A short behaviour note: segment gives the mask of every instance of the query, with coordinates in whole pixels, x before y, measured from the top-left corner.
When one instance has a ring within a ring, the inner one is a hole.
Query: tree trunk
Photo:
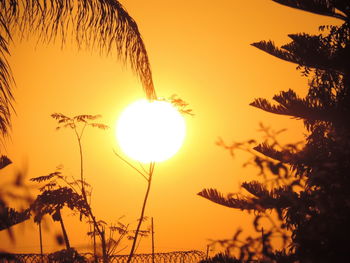
[[[69,250],[71,248],[70,245],[68,237],[63,221],[60,211],[58,211],[59,220],[61,225],[63,235],[66,246],[66,249]]]

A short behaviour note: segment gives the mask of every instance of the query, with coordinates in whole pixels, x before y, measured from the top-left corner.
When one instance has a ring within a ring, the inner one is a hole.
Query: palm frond
[[[156,98],[148,55],[136,22],[128,13],[119,1],[115,0],[92,0],[88,1],[84,0],[49,0],[45,1],[27,0],[22,1],[16,0],[11,1],[0,1],[2,22],[6,27],[11,36],[14,31],[21,32],[23,36],[36,32],[39,33],[40,40],[44,42],[50,42],[55,40],[60,35],[62,39],[62,44],[64,44],[68,35],[74,36],[79,47],[99,48],[103,52],[108,54],[115,50],[120,58],[124,61],[128,61],[131,67],[139,77],[147,94],[148,98],[152,99]]]
[[[6,58],[9,53],[8,46],[9,42],[13,40],[11,36],[18,33],[23,38],[35,33],[39,36],[39,40],[45,43],[53,42],[60,36],[64,45],[68,36],[72,36],[76,41],[79,48],[83,47],[87,47],[91,49],[98,48],[102,53],[109,54],[114,51],[123,62],[128,62],[132,69],[138,76],[149,99],[156,99],[156,95],[153,83],[150,64],[147,52],[136,22],[128,13],[118,0],[47,0],[43,1],[31,0],[0,0],[0,122],[0,131],[3,136],[8,134],[10,123],[13,96],[11,92],[11,87],[14,83],[11,70]]]
[[[10,118],[11,114],[11,110],[13,110],[12,99],[13,101],[13,95],[11,91],[11,85],[14,85],[14,81],[10,67],[6,58],[7,55],[9,55],[8,45],[8,41],[0,34],[0,132],[4,138],[8,133],[11,126]],[[3,26],[1,12],[0,10],[0,32],[4,30],[6,33],[6,27]],[[1,8],[1,3],[0,6]]]

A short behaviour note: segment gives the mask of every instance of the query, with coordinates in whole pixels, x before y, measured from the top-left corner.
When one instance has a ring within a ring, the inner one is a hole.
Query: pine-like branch
[[[275,46],[275,44],[271,41],[259,41],[261,42],[257,42],[250,44],[253,46],[276,57],[284,60],[290,62],[294,63],[298,63],[298,62],[294,56],[289,52],[281,49]]]
[[[203,189],[200,193],[199,191],[198,195],[207,199],[213,202],[227,207],[239,209],[244,210],[251,210],[256,208],[256,207],[249,199],[239,198],[240,197],[235,198],[227,196],[226,198],[222,193],[221,193],[215,189],[209,188],[211,189]]]
[[[349,10],[350,6],[347,0],[340,1],[328,0],[272,0],[275,2],[287,6],[305,11],[321,15],[329,16],[334,17],[346,21],[348,20]],[[346,16],[336,12],[336,8],[340,10],[348,16]]]
[[[291,161],[292,155],[289,151],[279,151],[275,149],[269,145],[262,143],[252,149],[268,157],[281,162],[288,163]]]
[[[335,110],[329,107],[324,107],[321,105],[313,104],[306,99],[299,98],[293,90],[286,91],[282,91],[279,95],[274,95],[273,99],[280,104],[276,105],[273,105],[265,99],[259,98],[254,100],[250,105],[271,113],[282,115],[292,116],[293,118],[303,119],[307,121],[329,121],[333,120],[334,112]]]

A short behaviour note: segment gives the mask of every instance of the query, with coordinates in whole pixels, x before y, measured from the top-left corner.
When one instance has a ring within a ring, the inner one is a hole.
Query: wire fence
[[[192,263],[197,263],[201,260],[205,258],[205,253],[201,251],[194,250],[190,251],[176,251],[164,253],[155,253],[153,262],[153,254],[135,254],[131,262],[134,263]],[[0,257],[0,263],[63,263],[60,261],[54,260],[47,254],[2,254]],[[109,263],[126,263],[129,255],[113,255],[109,257]],[[98,257],[96,261],[95,257],[90,253],[83,253],[79,255],[84,257],[87,262],[102,262],[102,258]]]

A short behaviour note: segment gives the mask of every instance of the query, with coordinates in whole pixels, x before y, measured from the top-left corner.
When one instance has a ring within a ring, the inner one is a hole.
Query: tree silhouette
[[[87,209],[87,215],[91,220],[94,226],[94,231],[96,231],[101,239],[103,258],[103,262],[106,263],[108,262],[107,246],[105,238],[105,231],[99,223],[94,214],[88,199],[89,194],[86,190],[86,183],[84,175],[83,155],[82,140],[84,133],[85,129],[90,126],[91,127],[100,129],[105,130],[109,128],[108,126],[94,121],[102,116],[100,115],[79,115],[72,117],[67,116],[61,113],[55,113],[50,116],[57,121],[58,127],[57,125],[56,130],[63,128],[69,128],[73,130],[77,139],[78,144],[79,148],[80,164],[80,180],[76,181],[79,188],[79,191],[83,199]]]
[[[64,45],[68,35],[72,35],[77,43],[78,47],[86,46],[90,48],[97,47],[103,52],[107,54],[115,50],[119,57],[124,61],[128,61],[132,69],[139,77],[143,85],[143,87],[149,99],[156,99],[149,60],[146,49],[137,25],[119,1],[115,0],[49,0],[45,1],[29,0],[0,0],[0,131],[3,137],[8,135],[13,96],[11,90],[11,86],[15,83],[10,67],[6,58],[9,54],[9,45],[13,40],[14,34],[19,34],[23,38],[35,33],[41,41],[45,43],[52,42],[60,35],[62,45]]]
[[[80,219],[83,216],[88,217],[88,206],[84,199],[82,195],[78,194],[75,190],[72,183],[68,183],[64,177],[62,176],[60,171],[57,171],[46,176],[42,176],[30,179],[31,181],[38,182],[44,182],[49,181],[44,186],[40,188],[41,194],[38,195],[36,199],[31,205],[31,209],[35,214],[34,218],[34,222],[40,224],[44,215],[50,215],[54,221],[59,221],[62,229],[62,232],[67,250],[71,249],[68,236],[65,227],[61,213],[61,210],[66,207],[72,210],[80,213]],[[69,185],[67,186],[61,186],[58,182],[59,178],[64,181]]]
[[[254,240],[262,243],[261,253],[270,260],[280,262],[341,262],[348,257],[348,240],[350,236],[350,176],[350,124],[349,120],[350,108],[350,2],[346,0],[275,0],[280,4],[318,14],[334,17],[345,21],[341,26],[320,26],[320,35],[311,35],[303,33],[288,35],[293,41],[279,48],[271,41],[261,41],[252,45],[274,56],[290,62],[296,63],[304,75],[310,78],[308,94],[302,99],[293,90],[283,91],[272,98],[278,103],[274,105],[265,99],[256,99],[251,105],[271,113],[284,115],[303,120],[307,133],[304,144],[301,148],[274,144],[263,143],[255,147],[254,162],[264,175],[267,169],[275,179],[273,184],[266,180],[262,182],[255,181],[242,183],[242,187],[250,194],[225,196],[215,189],[204,189],[199,195],[222,205],[248,211],[254,211],[257,215],[253,224],[258,231],[260,220],[266,211],[275,211],[281,221],[280,229],[276,228],[263,232],[260,239],[249,239],[247,243],[240,247],[247,253],[240,258],[252,258],[251,251],[247,245],[254,246]],[[291,232],[291,241],[288,253],[284,251],[276,252],[270,243],[274,232],[282,229]],[[238,232],[233,241],[237,240]]]

